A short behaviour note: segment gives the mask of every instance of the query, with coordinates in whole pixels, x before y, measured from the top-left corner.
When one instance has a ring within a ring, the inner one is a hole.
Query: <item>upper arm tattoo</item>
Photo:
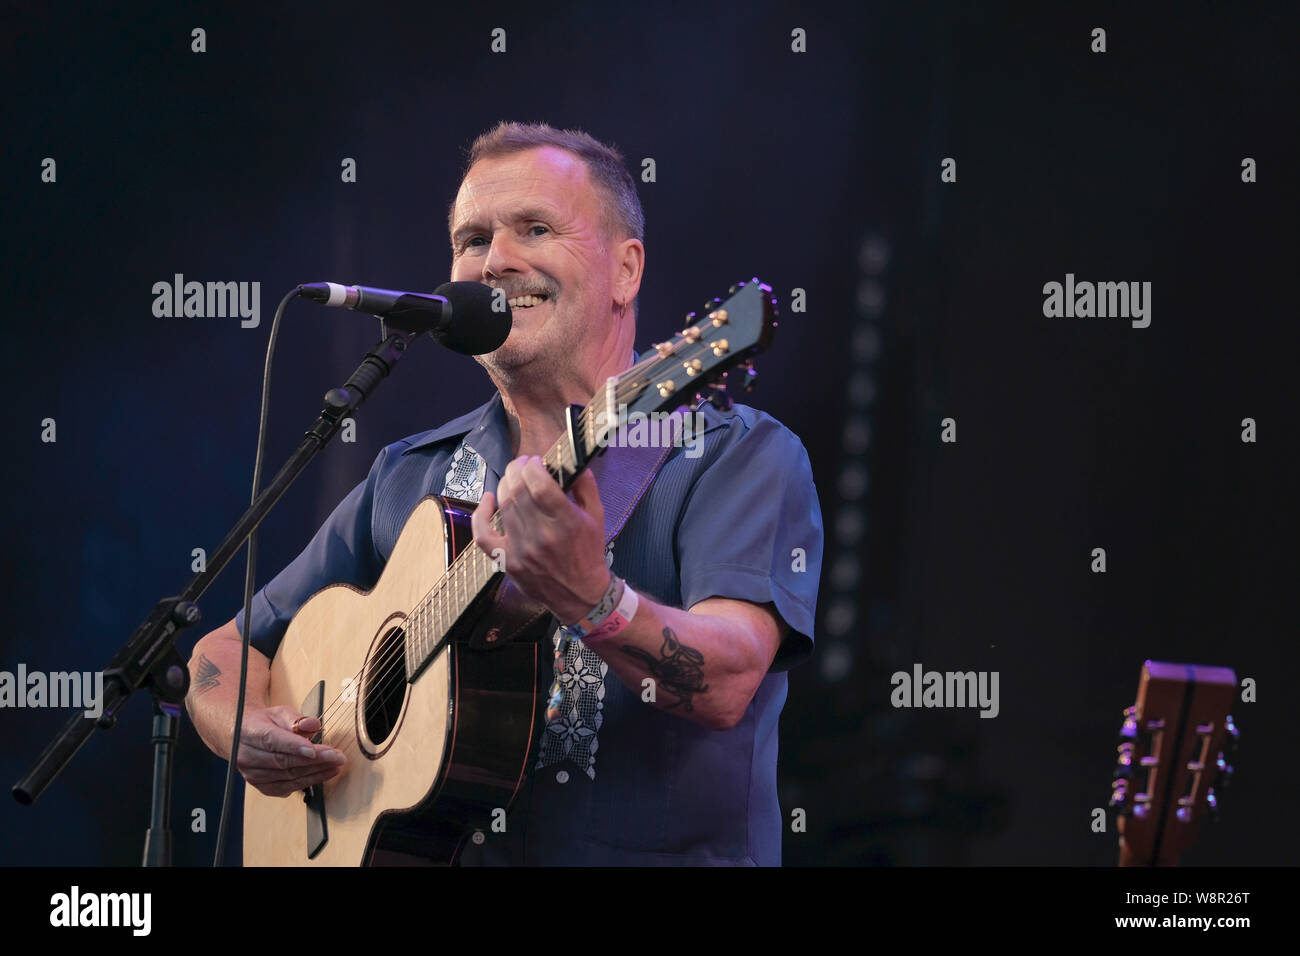
[[[637,659],[663,688],[676,696],[678,700],[663,709],[671,709],[681,705],[684,711],[693,711],[692,699],[696,694],[706,692],[710,687],[703,683],[703,673],[704,657],[699,651],[682,643],[670,627],[663,627],[664,641],[657,659],[643,649],[632,646],[622,646],[621,652]]]
[[[200,653],[193,690],[195,696],[199,696],[219,685],[218,678],[222,671],[204,655]]]

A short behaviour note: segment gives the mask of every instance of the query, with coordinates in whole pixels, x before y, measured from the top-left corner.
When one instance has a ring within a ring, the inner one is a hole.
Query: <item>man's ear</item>
[[[638,294],[644,268],[644,247],[640,239],[628,238],[618,242],[614,245],[612,257],[614,268],[611,293],[613,301],[625,304],[632,302]]]

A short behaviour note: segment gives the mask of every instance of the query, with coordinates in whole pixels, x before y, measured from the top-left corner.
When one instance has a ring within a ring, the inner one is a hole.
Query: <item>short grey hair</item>
[[[633,178],[626,168],[623,156],[615,147],[602,143],[581,130],[560,130],[543,123],[525,124],[501,121],[495,127],[479,136],[470,148],[462,179],[474,164],[483,159],[495,158],[546,146],[557,147],[576,155],[584,161],[591,181],[605,201],[604,220],[606,234],[617,239],[634,238],[644,241],[644,215]],[[454,200],[448,217],[450,233],[454,222]]]

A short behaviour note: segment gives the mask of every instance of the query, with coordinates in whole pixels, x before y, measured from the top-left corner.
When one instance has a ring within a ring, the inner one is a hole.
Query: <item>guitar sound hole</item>
[[[366,670],[363,714],[366,734],[373,744],[380,745],[392,734],[400,718],[407,688],[404,630],[394,627],[378,642],[366,665]]]

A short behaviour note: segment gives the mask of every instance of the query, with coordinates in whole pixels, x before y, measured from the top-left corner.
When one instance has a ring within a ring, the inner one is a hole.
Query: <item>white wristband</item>
[[[585,618],[566,628],[571,634],[589,644],[593,641],[610,637],[620,632],[630,624],[635,615],[639,601],[636,592],[621,579],[612,575],[610,593]],[[616,587],[621,587],[621,591],[615,600],[613,593]]]

